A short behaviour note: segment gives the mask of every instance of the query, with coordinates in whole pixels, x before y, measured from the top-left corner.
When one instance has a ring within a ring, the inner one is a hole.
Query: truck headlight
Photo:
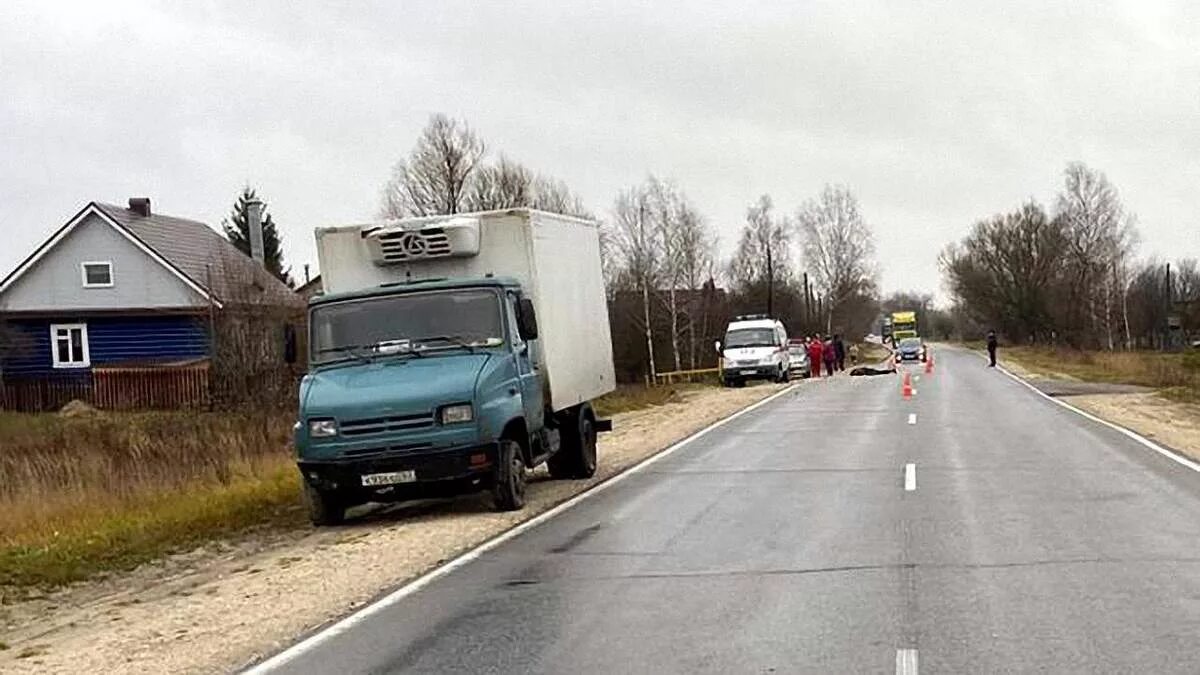
[[[313,419],[308,421],[308,429],[310,437],[319,438],[323,438],[336,436],[338,432],[336,419]]]
[[[442,424],[450,424],[465,423],[473,421],[473,407],[469,404],[455,404],[442,407],[439,414],[439,419]]]

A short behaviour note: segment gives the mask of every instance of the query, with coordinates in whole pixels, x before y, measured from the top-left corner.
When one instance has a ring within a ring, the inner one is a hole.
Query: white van
[[[727,327],[724,341],[718,341],[715,347],[724,360],[723,377],[725,386],[744,386],[746,381],[754,379],[784,382],[789,380],[790,360],[786,330],[781,322],[763,315],[737,316]]]

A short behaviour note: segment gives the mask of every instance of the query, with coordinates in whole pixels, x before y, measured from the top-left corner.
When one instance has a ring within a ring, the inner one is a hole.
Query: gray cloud
[[[899,10],[896,3],[641,3],[611,8],[592,2],[210,3],[165,8],[160,3],[83,3],[72,7],[22,0],[5,3],[0,29],[0,226],[6,234],[0,268],[5,271],[86,201],[149,194],[160,211],[219,223],[243,182],[258,185],[283,229],[292,263],[315,262],[311,227],[372,217],[382,181],[434,110],[466,117],[496,149],[566,181],[602,213],[620,188],[653,172],[676,178],[720,229],[725,250],[731,250],[747,204],[764,191],[790,211],[828,182],[850,185],[877,232],[886,288],[938,288],[937,252],[978,218],[1034,197],[1050,202],[1066,162],[1079,159],[1107,172],[1141,220],[1144,253],[1200,255],[1194,219],[1200,198],[1200,14],[1191,4],[912,3]]]

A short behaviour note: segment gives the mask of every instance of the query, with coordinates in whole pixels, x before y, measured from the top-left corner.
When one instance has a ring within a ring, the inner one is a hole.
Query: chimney
[[[247,201],[247,221],[250,245],[251,258],[265,267],[265,258],[262,225],[261,219],[263,203],[256,198]]]
[[[128,208],[143,217],[147,217],[151,216],[151,200],[147,197],[131,197],[128,201]]]

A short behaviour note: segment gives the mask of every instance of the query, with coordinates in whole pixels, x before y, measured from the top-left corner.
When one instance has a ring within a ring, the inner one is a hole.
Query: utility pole
[[[773,308],[773,269],[772,250],[771,243],[768,241],[766,249],[767,275],[767,313],[768,317],[774,317]]]
[[[1165,314],[1164,318],[1165,324],[1163,330],[1163,351],[1168,351],[1174,346],[1170,344],[1171,340],[1171,316],[1173,309],[1173,287],[1171,275],[1171,266],[1169,262],[1166,265],[1166,273],[1165,277],[1166,289],[1165,297],[1166,301]]]
[[[805,301],[805,317],[804,324],[806,331],[811,323],[812,306],[810,293],[808,273],[804,271],[803,278],[803,282]]]

